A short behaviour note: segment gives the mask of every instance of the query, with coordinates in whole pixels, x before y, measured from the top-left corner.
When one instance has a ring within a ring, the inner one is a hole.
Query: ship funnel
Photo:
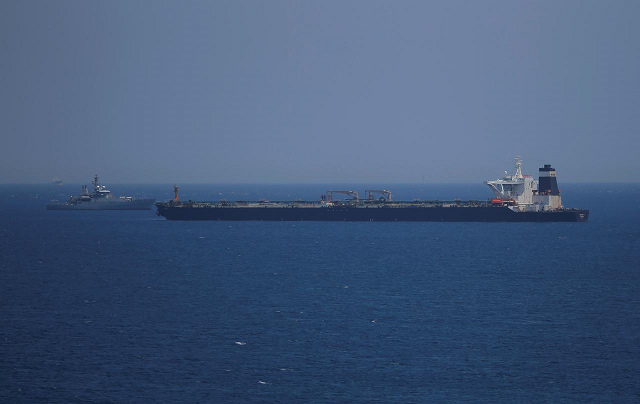
[[[543,168],[539,168],[539,174],[538,195],[559,195],[560,193],[558,188],[556,174],[556,170],[549,165],[550,164],[545,164]]]

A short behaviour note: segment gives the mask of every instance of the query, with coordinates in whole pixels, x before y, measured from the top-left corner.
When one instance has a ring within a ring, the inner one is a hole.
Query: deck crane
[[[365,190],[366,193],[368,193],[368,198],[369,200],[373,200],[373,194],[376,193],[384,195],[384,199],[385,197],[387,202],[393,201],[392,200],[392,195],[391,191],[387,190]]]
[[[352,197],[355,201],[359,201],[359,196],[358,192],[350,190],[328,190],[327,193],[327,199],[328,201],[332,201],[332,197],[334,193],[337,194],[343,194],[352,196]]]

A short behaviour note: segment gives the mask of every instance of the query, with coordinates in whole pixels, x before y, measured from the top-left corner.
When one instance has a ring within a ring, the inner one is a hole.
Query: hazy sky
[[[526,173],[537,174],[537,167],[548,162],[558,169],[559,181],[639,181],[640,165],[640,2],[636,1],[223,1],[5,1],[0,1],[0,183],[49,182],[54,175],[68,182],[88,183],[96,171],[106,183],[188,182],[321,183],[359,182],[388,183],[426,182],[482,182],[512,170],[514,155],[522,155]]]

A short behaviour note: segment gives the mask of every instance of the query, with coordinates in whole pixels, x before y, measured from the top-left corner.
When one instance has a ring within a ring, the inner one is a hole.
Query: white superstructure
[[[515,159],[515,167],[516,171],[514,175],[509,175],[505,170],[505,176],[501,179],[485,182],[492,190],[497,198],[493,200],[493,203],[499,203],[508,206],[513,210],[522,211],[537,211],[561,209],[562,208],[560,192],[542,191],[539,190],[539,181],[536,181],[531,175],[522,175],[522,161],[518,155]],[[540,175],[545,177],[553,176],[555,184],[555,170],[546,165],[540,171]],[[548,187],[545,181],[545,188]]]
[[[518,155],[515,159],[515,165],[516,171],[514,175],[508,175],[505,170],[505,176],[501,179],[485,182],[492,190],[498,199],[505,201],[512,201],[519,205],[530,205],[534,203],[533,198],[534,191],[537,191],[538,183],[531,175],[522,175],[522,161]]]

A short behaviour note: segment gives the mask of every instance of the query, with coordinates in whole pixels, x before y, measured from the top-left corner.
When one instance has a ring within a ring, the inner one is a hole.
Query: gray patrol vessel
[[[87,185],[82,186],[82,193],[78,196],[72,196],[65,202],[61,202],[54,200],[45,207],[49,210],[151,210],[156,199],[136,199],[130,196],[114,197],[110,190],[106,189],[106,186],[100,184],[97,173],[92,181],[93,189],[93,193],[89,193]]]

